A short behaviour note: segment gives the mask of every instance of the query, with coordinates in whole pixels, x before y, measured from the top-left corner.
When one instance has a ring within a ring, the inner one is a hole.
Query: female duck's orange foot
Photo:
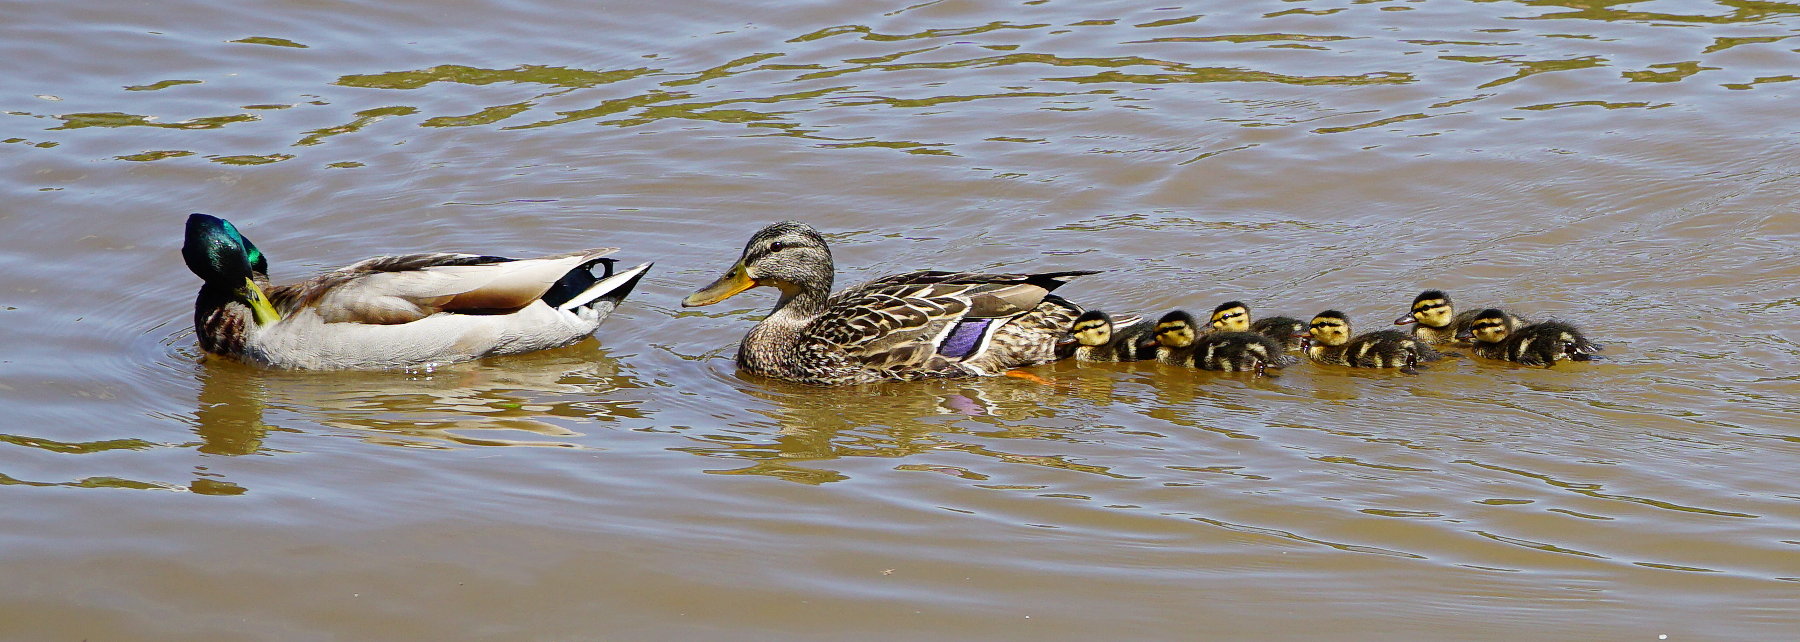
[[[1036,383],[1046,385],[1052,385],[1052,381],[1037,375],[1021,370],[1010,370],[1003,373],[1003,376],[1019,378]]]

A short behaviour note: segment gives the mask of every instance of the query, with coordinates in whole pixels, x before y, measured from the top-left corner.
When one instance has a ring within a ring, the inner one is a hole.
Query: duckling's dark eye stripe
[[[1430,302],[1424,302],[1413,307],[1414,312],[1424,312],[1449,307],[1449,304],[1441,301],[1434,301]]]
[[[1473,330],[1485,330],[1503,327],[1506,324],[1502,321],[1494,320],[1479,320],[1471,325]]]

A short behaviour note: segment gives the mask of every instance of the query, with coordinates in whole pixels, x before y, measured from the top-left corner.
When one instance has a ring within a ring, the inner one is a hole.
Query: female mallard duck
[[[418,254],[372,258],[291,285],[271,286],[267,273],[267,260],[260,250],[224,219],[195,213],[188,218],[182,256],[190,269],[205,281],[196,299],[195,326],[200,347],[207,352],[270,367],[316,369],[416,367],[566,346],[590,335],[633,289],[650,264],[613,275],[612,247],[526,260],[467,254]],[[589,269],[604,264],[606,275],[598,278]]]
[[[1437,360],[1443,356],[1429,347],[1425,342],[1399,330],[1385,330],[1366,333],[1352,337],[1350,321],[1346,315],[1336,310],[1327,310],[1316,315],[1310,322],[1308,331],[1304,335],[1303,351],[1316,362],[1362,368],[1399,368],[1403,373],[1414,374],[1419,363]]]
[[[1251,332],[1261,334],[1275,340],[1284,350],[1295,350],[1300,348],[1300,334],[1306,331],[1307,325],[1297,319],[1279,316],[1260,319],[1252,321],[1248,307],[1240,301],[1230,301],[1215,308],[1210,319],[1210,327],[1215,330],[1231,332]]]
[[[1154,358],[1160,362],[1214,371],[1266,373],[1266,368],[1288,366],[1297,360],[1283,353],[1279,343],[1260,333],[1218,331],[1201,334],[1193,317],[1185,311],[1174,311],[1165,315],[1155,324],[1154,337],[1150,342],[1154,352]]]
[[[1395,325],[1417,324],[1412,329],[1413,336],[1431,345],[1467,345],[1467,341],[1456,338],[1466,331],[1479,310],[1469,310],[1457,315],[1448,294],[1439,290],[1427,290],[1418,295],[1411,306],[1411,311],[1396,320]],[[1522,317],[1504,312],[1511,330],[1530,322]]]
[[[1049,363],[1057,358],[1056,347],[1083,309],[1049,293],[1071,278],[1095,272],[1079,271],[1036,274],[988,274],[921,271],[888,276],[831,295],[835,268],[825,239],[808,224],[790,221],[768,225],[750,238],[739,259],[723,276],[684,299],[683,307],[710,305],[757,286],[770,286],[782,292],[771,313],[751,330],[740,345],[736,363],[749,372],[802,383],[833,385],[880,381],[997,375],[1014,368]]]
[[[1552,366],[1559,360],[1588,361],[1602,346],[1589,342],[1575,326],[1554,320],[1517,327],[1511,325],[1514,319],[1504,311],[1496,309],[1483,309],[1475,315],[1461,338],[1474,340],[1472,351],[1478,356],[1530,365]]]
[[[1069,338],[1058,344],[1059,358],[1072,357],[1081,362],[1118,362],[1135,361],[1153,358],[1153,353],[1145,344],[1151,337],[1153,325],[1150,321],[1134,317],[1126,320],[1123,326],[1116,326],[1113,318],[1103,311],[1090,310],[1078,316],[1072,324]]]

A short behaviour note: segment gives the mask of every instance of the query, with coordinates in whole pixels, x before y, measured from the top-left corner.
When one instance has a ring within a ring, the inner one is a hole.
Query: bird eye
[[[773,252],[779,252],[791,246],[783,242],[777,241],[771,243],[768,247],[768,251]]]

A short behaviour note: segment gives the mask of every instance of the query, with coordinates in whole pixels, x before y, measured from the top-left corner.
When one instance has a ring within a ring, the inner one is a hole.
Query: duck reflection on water
[[[272,451],[264,442],[269,432],[295,429],[278,427],[282,417],[350,431],[370,443],[419,448],[452,448],[460,446],[540,446],[577,448],[585,446],[568,439],[584,434],[570,427],[588,420],[607,422],[646,417],[637,402],[618,392],[645,387],[596,347],[576,347],[508,358],[505,364],[474,362],[408,372],[338,372],[272,371],[222,360],[209,360],[198,367],[200,390],[194,425],[204,453],[238,455]]]

